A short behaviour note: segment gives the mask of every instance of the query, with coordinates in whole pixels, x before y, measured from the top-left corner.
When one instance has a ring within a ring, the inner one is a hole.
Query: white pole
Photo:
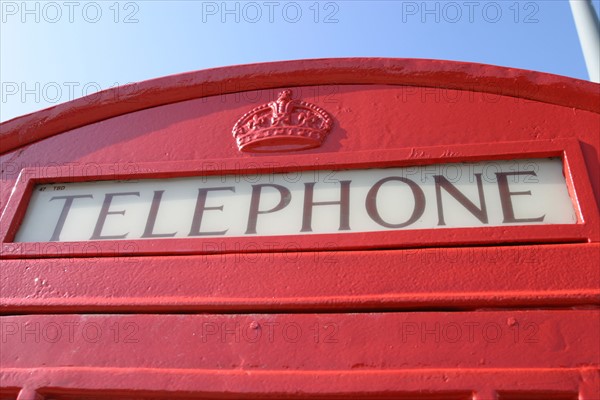
[[[600,84],[600,25],[592,5],[591,0],[570,0],[570,5],[583,52],[590,80]]]

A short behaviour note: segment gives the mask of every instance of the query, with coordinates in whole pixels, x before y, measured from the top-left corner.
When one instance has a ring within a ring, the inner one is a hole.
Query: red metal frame
[[[38,184],[100,181],[106,180],[152,179],[198,176],[291,172],[305,170],[385,168],[452,163],[554,157],[562,157],[567,184],[579,222],[573,225],[550,225],[471,228],[452,228],[432,230],[405,230],[335,234],[268,236],[269,246],[259,251],[289,251],[287,244],[291,241],[296,244],[295,251],[308,251],[323,250],[325,243],[328,250],[349,250],[394,248],[429,247],[510,243],[572,243],[598,241],[600,237],[600,222],[597,208],[588,206],[594,202],[587,174],[570,172],[587,170],[578,142],[572,138],[566,140],[507,143],[488,145],[463,145],[404,150],[389,150],[321,156],[318,161],[311,161],[300,155],[263,157],[259,160],[250,159],[234,160],[207,160],[183,163],[173,162],[141,164],[132,172],[115,171],[113,166],[98,165],[99,174],[89,176],[84,169],[67,167],[41,170],[36,168],[24,168],[0,222],[0,239],[2,247],[1,257],[60,257],[66,254],[70,257],[87,257],[89,253],[82,250],[91,243],[101,256],[116,256],[126,249],[129,255],[208,254],[258,251],[254,245],[261,237],[218,237],[219,247],[212,246],[216,238],[191,238],[76,242],[14,243],[13,239],[23,218],[34,186]],[[416,151],[422,155],[418,157],[410,156]],[[205,167],[218,165],[219,169]]]
[[[11,400],[20,392],[19,400],[39,400],[38,394],[59,400],[196,400],[200,399],[247,400],[307,400],[311,399],[338,400],[342,396],[348,399],[429,400],[597,400],[599,380],[594,368],[528,369],[513,368],[509,369],[464,368],[459,371],[452,369],[431,369],[368,371],[305,371],[301,372],[275,371],[257,371],[250,374],[244,371],[142,370],[132,374],[132,369],[118,369],[58,368],[42,371],[36,370],[25,375],[23,370],[12,369],[5,371],[12,377],[6,381],[17,384],[25,379],[41,382],[54,382],[55,387],[25,388],[7,388],[6,392]],[[165,386],[174,388],[173,381],[178,381],[177,390],[164,390]],[[430,387],[439,389],[423,389],[425,380]],[[100,390],[97,379],[105,383]],[[524,377],[533,382],[525,384]],[[372,388],[367,393],[363,388]]]
[[[600,293],[600,174],[599,163],[600,93],[598,84],[547,74],[475,64],[427,60],[325,59],[238,66],[172,76],[110,90],[0,124],[0,160],[11,169],[2,170],[0,234],[0,321],[4,340],[0,354],[0,399],[20,400],[139,397],[156,398],[287,399],[330,398],[425,398],[597,400],[600,389],[600,348],[598,340]],[[158,178],[285,171],[416,166],[447,162],[561,157],[568,189],[579,219],[578,224],[374,232],[326,235],[102,241],[19,243],[11,242],[26,210],[33,187],[39,183]],[[269,88],[300,88],[336,83],[341,104],[321,104],[312,95],[298,97],[321,105],[336,121],[322,147],[297,153],[254,154],[238,152],[230,131],[236,119],[260,103],[231,100],[232,93],[265,94]],[[339,343],[314,342],[312,335],[297,343],[256,343],[226,339],[202,342],[202,323],[254,323],[339,324]],[[403,342],[398,330],[406,321],[427,325],[471,322],[496,324],[511,333],[533,321],[539,326],[540,342]],[[105,334],[102,341],[48,337],[53,328],[64,323],[97,324]],[[417,96],[398,101],[407,90],[419,93],[424,87],[476,95],[451,104]],[[125,329],[137,323],[138,343],[112,341],[115,325]],[[497,102],[486,102],[481,93],[497,94]],[[374,115],[359,115],[361,110],[377,106]],[[24,338],[10,330],[28,328]]]

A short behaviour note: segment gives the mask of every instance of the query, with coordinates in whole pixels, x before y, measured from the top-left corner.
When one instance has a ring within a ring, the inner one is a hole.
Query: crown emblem
[[[279,95],[277,100],[259,106],[244,114],[235,124],[232,131],[240,151],[267,152],[302,150],[317,147],[321,145],[333,124],[333,120],[326,111],[313,104],[293,99],[291,90],[284,90]]]

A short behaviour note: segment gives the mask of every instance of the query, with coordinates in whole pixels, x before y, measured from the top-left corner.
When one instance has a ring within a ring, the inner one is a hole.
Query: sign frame
[[[585,243],[600,240],[600,220],[581,148],[578,139],[527,141],[396,149],[328,154],[322,154],[315,158],[300,153],[284,156],[262,156],[258,158],[200,160],[186,162],[128,163],[30,168],[22,170],[0,221],[1,258],[89,257],[91,251],[96,256],[205,254],[302,251],[390,249],[450,246],[543,243]],[[577,224],[553,224],[518,226],[401,230],[389,231],[299,235],[231,237],[108,240],[65,242],[13,242],[27,209],[33,189],[38,184],[125,180],[179,178],[195,176],[242,175],[318,170],[338,170],[419,166],[439,164],[537,158],[558,157],[562,159],[566,184],[578,220]]]

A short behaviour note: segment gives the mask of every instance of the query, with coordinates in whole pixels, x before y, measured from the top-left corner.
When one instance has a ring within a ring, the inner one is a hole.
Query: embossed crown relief
[[[333,124],[333,119],[325,110],[313,104],[292,98],[292,90],[283,90],[276,100],[259,106],[244,114],[235,124],[232,131],[240,151],[249,152],[273,152],[302,150],[321,146]]]

